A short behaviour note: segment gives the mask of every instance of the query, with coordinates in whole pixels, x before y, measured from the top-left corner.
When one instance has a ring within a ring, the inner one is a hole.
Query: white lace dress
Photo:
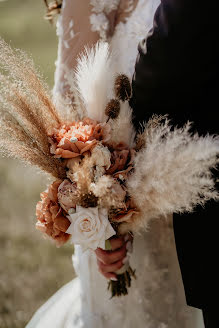
[[[187,306],[176,253],[172,222],[172,217],[169,221],[159,220],[152,223],[149,230],[134,238],[134,250],[131,257],[131,266],[136,269],[137,279],[133,282],[128,295],[123,297],[110,299],[110,294],[107,290],[107,281],[97,270],[96,258],[94,252],[88,251],[82,254],[80,247],[76,247],[74,257],[74,264],[78,277],[58,291],[49,301],[39,309],[27,326],[29,328],[77,328],[81,327],[90,328],[109,328],[113,327],[122,328],[204,328],[201,311]],[[71,70],[76,65],[76,57],[85,44],[89,45],[93,44],[100,38],[106,39],[110,44],[117,57],[118,66],[121,72],[126,73],[131,79],[134,69],[138,42],[145,37],[152,25],[154,12],[159,4],[159,0],[119,0],[96,0],[86,1],[66,0],[63,4],[63,12],[58,22],[59,48],[54,92],[58,104],[58,94],[71,91],[65,75],[66,70]]]

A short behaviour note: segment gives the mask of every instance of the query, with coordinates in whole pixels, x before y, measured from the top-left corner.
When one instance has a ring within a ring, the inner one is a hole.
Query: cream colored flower
[[[110,168],[111,164],[111,154],[108,148],[102,145],[103,144],[98,144],[92,149],[91,156],[91,160],[94,165],[102,167],[105,167],[107,171]]]
[[[69,219],[71,222],[71,224],[66,232],[67,233],[72,235],[71,239],[74,244],[78,244],[82,246],[83,250],[91,249],[95,250],[99,247],[105,249],[105,241],[111,237],[116,234],[110,223],[108,219],[108,213],[107,209],[95,207],[96,208],[84,208],[80,206],[76,206],[76,213],[72,214],[69,214]]]
[[[90,159],[91,163],[91,167],[92,165],[94,168],[93,174],[94,172],[94,179],[95,183],[97,181],[105,174],[106,170],[108,170],[111,165],[111,154],[108,148],[102,145],[103,144],[97,144],[92,150]]]

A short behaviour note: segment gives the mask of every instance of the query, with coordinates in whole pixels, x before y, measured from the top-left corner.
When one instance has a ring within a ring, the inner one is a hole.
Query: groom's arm
[[[133,109],[134,123],[137,129],[140,122],[148,119],[153,113],[164,114],[168,113],[174,124],[182,125],[188,120],[194,121],[194,129],[202,134],[211,133],[218,133],[218,122],[217,118],[218,100],[219,53],[217,49],[217,42],[219,33],[218,16],[218,6],[216,0],[209,1],[203,0],[163,0],[155,15],[153,28],[149,35],[139,46],[139,54],[137,59],[133,81],[133,94],[130,104]],[[188,304],[201,308],[212,307],[214,296],[218,294],[219,288],[218,280],[219,272],[217,268],[218,248],[218,218],[219,214],[218,204],[211,202],[203,209],[198,208],[195,213],[181,216],[174,214],[174,230],[178,255]]]

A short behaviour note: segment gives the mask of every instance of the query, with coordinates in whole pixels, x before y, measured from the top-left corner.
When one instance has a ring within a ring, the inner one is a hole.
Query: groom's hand
[[[104,250],[100,248],[99,248],[95,251],[97,258],[97,262],[99,271],[105,278],[113,280],[117,280],[115,271],[116,272],[118,270],[128,261],[127,252],[131,253],[132,249],[132,243],[133,237],[129,234],[127,234],[127,235],[119,237],[111,237],[110,242],[112,250],[110,251]]]

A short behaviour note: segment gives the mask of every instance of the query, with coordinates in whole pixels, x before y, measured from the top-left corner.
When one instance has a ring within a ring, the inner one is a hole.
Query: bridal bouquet
[[[132,124],[132,113],[128,101],[132,93],[129,78],[117,71],[113,55],[109,53],[108,43],[98,43],[94,48],[87,50],[78,60],[76,72],[66,72],[66,78],[69,82],[68,97],[53,103],[47,87],[42,81],[31,60],[21,50],[12,50],[4,41],[0,40],[0,101],[1,107],[0,128],[0,144],[3,154],[17,158],[36,166],[52,176],[54,180],[47,190],[41,193],[41,198],[36,207],[37,229],[54,240],[58,247],[70,240],[75,244],[79,244],[84,250],[101,248],[110,250],[110,238],[114,235],[137,232],[148,226],[150,220],[167,216],[173,212],[180,213],[192,211],[198,204],[204,205],[206,201],[219,198],[211,171],[218,164],[219,137],[209,135],[202,137],[190,134],[190,122],[181,128],[172,128],[166,116],[154,116],[142,126],[142,131],[136,133]],[[113,296],[127,294],[134,272],[127,263],[117,274],[118,281],[110,281],[109,286]]]

